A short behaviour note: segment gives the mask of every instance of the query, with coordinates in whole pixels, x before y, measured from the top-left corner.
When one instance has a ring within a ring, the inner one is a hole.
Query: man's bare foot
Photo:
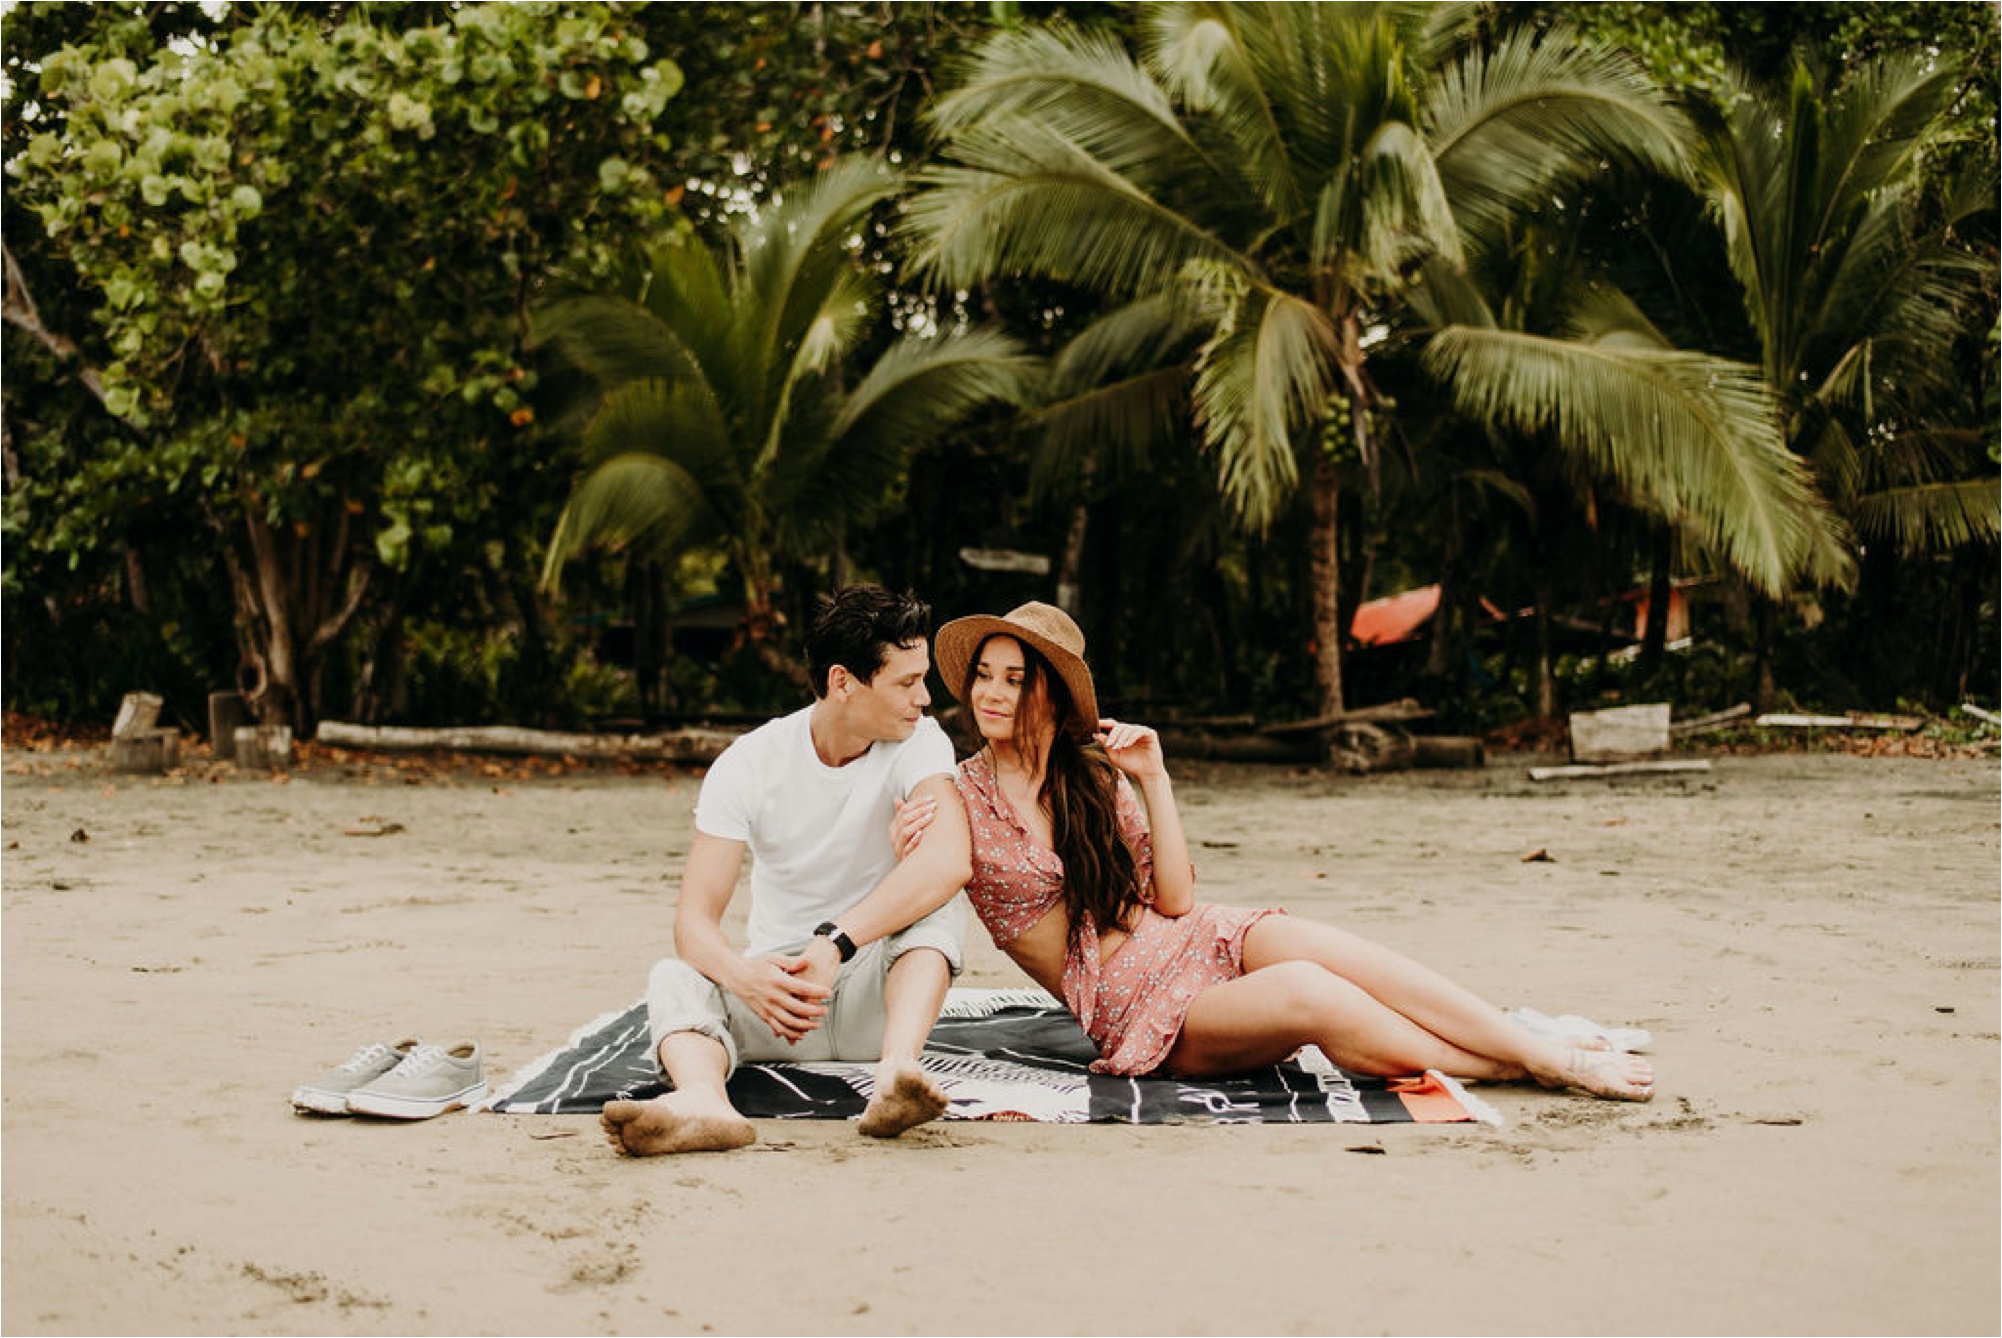
[[[860,1121],[860,1132],[871,1137],[893,1138],[913,1127],[940,1117],[950,1104],[942,1089],[914,1061],[897,1065],[886,1084],[879,1075],[877,1090],[868,1103]]]
[[[1601,1099],[1646,1102],[1652,1100],[1654,1076],[1652,1065],[1641,1057],[1616,1051],[1591,1049],[1579,1046],[1566,1048],[1560,1064],[1532,1073],[1546,1087],[1574,1089]]]
[[[720,1109],[708,1109],[713,1103],[675,1099],[686,1094],[672,1093],[644,1102],[612,1101],[603,1108],[600,1121],[608,1144],[630,1156],[645,1156],[707,1151],[725,1151],[752,1144],[757,1139],[753,1126],[724,1102]]]

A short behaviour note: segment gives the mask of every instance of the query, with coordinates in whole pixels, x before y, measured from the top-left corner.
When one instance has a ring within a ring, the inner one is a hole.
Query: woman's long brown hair
[[[1035,648],[1020,640],[1025,673],[1016,705],[1015,746],[1032,768],[1040,761],[1045,765],[1041,796],[1052,817],[1053,846],[1065,869],[1065,897],[1069,935],[1074,939],[1088,914],[1100,931],[1130,928],[1141,903],[1137,858],[1119,830],[1117,798],[1118,772],[1094,737],[1097,721],[1082,722],[1066,685]],[[1052,714],[1054,729],[1048,757],[1039,759],[1027,733],[1035,722],[1025,717],[1024,708],[1035,697],[1038,684]],[[960,700],[970,701],[979,660],[978,648],[966,673]]]

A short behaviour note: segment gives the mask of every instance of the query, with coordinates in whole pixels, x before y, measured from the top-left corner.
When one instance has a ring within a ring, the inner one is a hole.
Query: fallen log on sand
[[[360,748],[394,752],[434,750],[607,760],[661,761],[686,764],[708,764],[744,731],[708,728],[690,728],[655,734],[597,734],[540,730],[514,726],[445,727],[366,726],[328,720],[319,724],[315,741],[326,746]]]

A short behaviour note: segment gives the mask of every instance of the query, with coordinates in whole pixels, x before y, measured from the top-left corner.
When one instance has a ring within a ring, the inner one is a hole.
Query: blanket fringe
[[[1503,1126],[1505,1122],[1499,1111],[1482,1099],[1472,1094],[1460,1080],[1436,1070],[1428,1070],[1428,1075],[1436,1079],[1461,1103],[1463,1107],[1475,1120],[1498,1128]]]

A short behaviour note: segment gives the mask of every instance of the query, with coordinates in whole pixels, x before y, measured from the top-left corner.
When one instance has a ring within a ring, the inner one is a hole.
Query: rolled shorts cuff
[[[966,903],[963,893],[901,931],[863,946],[836,976],[825,1023],[794,1046],[778,1039],[749,1007],[684,962],[671,958],[658,962],[650,973],[647,994],[648,1026],[654,1060],[658,1064],[660,1043],[671,1034],[693,1031],[716,1040],[726,1052],[726,1072],[734,1072],[740,1063],[768,1060],[807,1062],[830,1060],[872,1061],[880,1057],[885,1014],[884,993],[889,969],[905,954],[916,949],[932,949],[944,956],[952,978],[962,973]],[[790,954],[806,946],[798,943],[781,950]]]

